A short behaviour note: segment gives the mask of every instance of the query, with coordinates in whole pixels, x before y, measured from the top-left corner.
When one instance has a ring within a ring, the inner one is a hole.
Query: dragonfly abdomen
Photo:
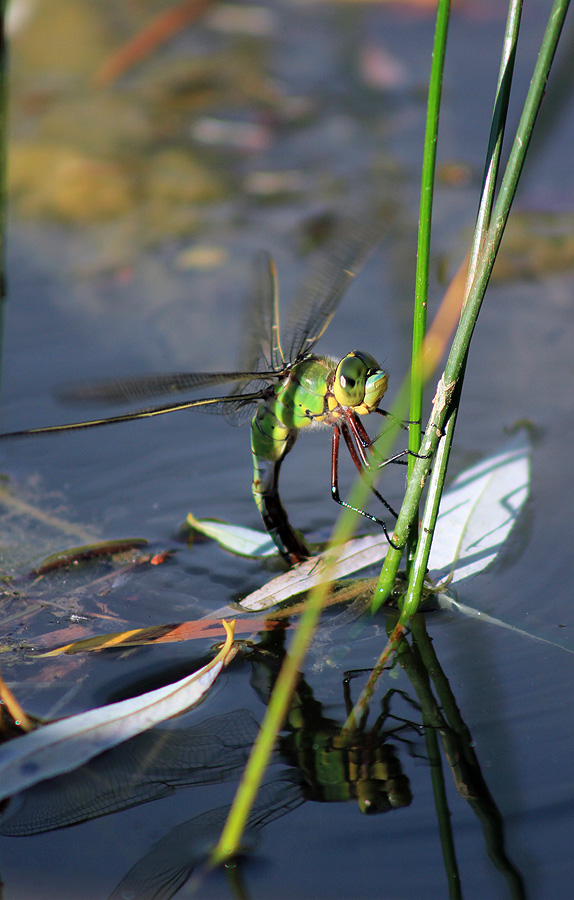
[[[278,480],[280,467],[284,457],[292,447],[301,428],[323,421],[329,416],[328,399],[331,393],[335,364],[325,357],[309,357],[291,366],[284,377],[277,384],[273,395],[262,402],[251,422],[251,439],[254,470],[252,487],[254,498],[263,518],[266,528],[284,556],[292,563],[306,557],[309,552],[302,539],[290,524],[278,495]]]

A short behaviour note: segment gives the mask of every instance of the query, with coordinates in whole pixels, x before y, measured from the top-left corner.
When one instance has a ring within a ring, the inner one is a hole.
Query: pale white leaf
[[[529,472],[529,442],[522,432],[506,444],[501,450],[459,475],[443,495],[429,564],[432,580],[437,581],[452,572],[452,583],[456,583],[481,571],[493,561],[512,528],[528,494]],[[343,577],[382,560],[386,554],[388,544],[382,535],[357,538],[340,549],[337,563],[325,565],[325,553],[307,560],[269,582],[243,600],[240,606],[253,611],[260,611],[310,589],[319,582]]]
[[[272,606],[310,589],[321,582],[332,581],[353,573],[373,563],[380,562],[386,554],[388,545],[385,539],[378,535],[358,538],[345,544],[337,549],[328,551],[304,561],[271,581],[241,601],[240,607],[252,611],[260,611]]]
[[[459,475],[442,497],[429,563],[430,575],[435,583],[452,574],[451,584],[457,583],[478,573],[492,563],[509,535],[528,496],[530,473],[530,446],[525,432],[520,432],[499,451]]]
[[[265,557],[277,554],[277,547],[267,533],[260,530],[251,529],[210,519],[198,519],[189,512],[187,519],[188,524],[195,530],[214,540],[224,549],[237,555],[252,557]]]
[[[74,770],[94,757],[194,705],[205,695],[221,671],[230,652],[233,641],[233,623],[224,622],[228,638],[216,658],[201,669],[179,681],[136,697],[114,703],[50,723],[0,746],[0,800],[11,796],[46,779]]]

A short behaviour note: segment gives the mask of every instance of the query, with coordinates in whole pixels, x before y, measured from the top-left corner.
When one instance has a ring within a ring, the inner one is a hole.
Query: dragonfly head
[[[388,374],[380,368],[378,362],[370,355],[362,351],[352,351],[339,362],[336,370],[333,391],[335,398],[340,405],[354,408],[357,413],[366,414],[376,409],[387,388],[388,380]]]

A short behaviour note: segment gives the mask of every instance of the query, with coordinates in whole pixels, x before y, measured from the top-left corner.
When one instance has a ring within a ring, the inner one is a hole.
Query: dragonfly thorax
[[[333,387],[333,393],[339,405],[345,407],[352,407],[359,415],[367,414],[376,409],[386,391],[388,383],[388,374],[380,368],[379,364],[372,356],[365,352],[356,350],[346,355],[337,365]]]

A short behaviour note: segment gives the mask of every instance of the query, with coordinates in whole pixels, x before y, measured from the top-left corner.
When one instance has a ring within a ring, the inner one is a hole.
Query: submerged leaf
[[[486,613],[460,602],[456,597],[452,596],[447,592],[438,595],[438,604],[440,609],[454,610],[467,617],[511,631],[518,635],[532,639],[565,650],[569,653],[574,653],[574,649],[567,645],[567,643],[547,638],[535,633],[531,630],[526,630],[510,623],[494,617]]]
[[[61,499],[36,487],[13,483],[2,477],[0,481],[0,542],[2,551],[0,562],[2,576],[17,577],[33,568],[41,558],[52,554],[71,539],[78,543],[87,544],[97,540],[97,536],[81,524],[73,522],[57,514],[55,510],[61,503]],[[33,533],[33,541],[29,538]]]
[[[227,634],[225,643],[216,657],[200,670],[174,683],[138,696],[104,706],[42,726],[24,736],[16,738],[0,747],[0,799],[4,799],[46,779],[74,770],[94,757],[165,720],[188,709],[199,701],[211,686],[227,661],[233,645],[233,623],[224,622]]]

